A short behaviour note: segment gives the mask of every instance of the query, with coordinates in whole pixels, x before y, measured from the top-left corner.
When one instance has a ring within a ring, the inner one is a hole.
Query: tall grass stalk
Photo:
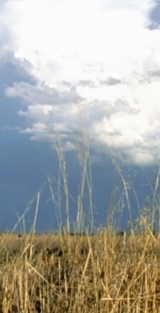
[[[77,200],[78,205],[77,210],[77,219],[76,223],[77,231],[81,233],[84,229],[84,209],[87,209],[85,208],[84,207],[84,195],[86,187],[87,187],[89,202],[88,206],[89,206],[88,210],[90,223],[91,227],[91,232],[93,228],[93,206],[92,191],[93,193],[92,186],[92,178],[90,160],[90,151],[89,140],[87,135],[85,131],[82,132],[82,138],[84,139],[77,140],[75,144],[76,146],[76,152],[77,154],[80,167],[81,178],[80,183],[80,188],[78,196],[78,202]]]
[[[121,168],[114,157],[112,155],[109,150],[107,150],[107,154],[110,158],[114,167],[116,170],[121,180],[123,187],[123,193],[126,200],[128,210],[129,214],[129,219],[130,217],[129,223],[130,221],[130,226],[132,233],[134,230],[134,225],[132,215],[131,205],[130,202],[128,190],[130,189],[130,183],[126,180],[124,176]]]
[[[51,179],[51,175],[48,175],[48,179],[49,187],[51,193],[51,197],[56,211],[56,215],[58,224],[62,224],[61,207],[61,196],[63,192],[65,199],[66,225],[66,229],[69,234],[70,230],[70,199],[76,204],[76,211],[77,213],[75,229],[79,233],[84,231],[84,198],[87,187],[88,193],[88,201],[87,208],[85,203],[85,210],[88,209],[88,220],[90,224],[90,232],[93,228],[93,210],[92,187],[92,178],[90,160],[90,154],[89,139],[86,133],[82,128],[82,132],[81,136],[74,138],[74,142],[76,150],[77,157],[80,168],[80,182],[79,186],[77,200],[70,194],[68,184],[68,177],[66,160],[65,155],[65,150],[63,146],[63,140],[61,137],[61,135],[56,133],[53,137],[52,144],[53,148],[56,152],[59,165],[59,177],[58,182],[55,178]],[[59,197],[57,198],[53,182],[57,182],[57,186],[59,191]]]
[[[60,136],[58,133],[53,137],[53,141],[51,142],[54,150],[56,151],[58,159],[60,172],[61,176],[62,176],[63,184],[65,199],[65,203],[66,221],[66,226],[68,234],[70,231],[70,217],[69,200],[69,195],[68,182],[66,165],[65,152],[63,148],[63,144]]]

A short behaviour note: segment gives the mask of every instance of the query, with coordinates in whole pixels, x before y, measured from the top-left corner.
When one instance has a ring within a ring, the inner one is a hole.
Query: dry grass
[[[85,235],[72,235],[63,234],[55,235],[51,234],[43,235],[23,235],[19,237],[13,234],[0,236],[0,313],[25,312],[57,313],[68,312],[77,313],[128,312],[160,312],[160,240],[159,236],[155,237],[149,231],[142,235],[113,235],[105,230],[100,233],[93,236]]]

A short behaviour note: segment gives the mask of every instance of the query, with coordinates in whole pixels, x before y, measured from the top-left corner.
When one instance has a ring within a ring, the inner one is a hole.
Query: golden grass
[[[159,236],[155,236],[149,231],[142,235],[113,235],[105,230],[100,233],[93,236],[85,235],[72,235],[62,234],[56,235],[52,234],[40,235],[23,235],[19,237],[15,234],[1,235],[0,241],[0,313],[24,312],[59,313],[66,312],[79,313],[128,312],[133,312],[137,313],[144,312],[160,312],[160,240]]]

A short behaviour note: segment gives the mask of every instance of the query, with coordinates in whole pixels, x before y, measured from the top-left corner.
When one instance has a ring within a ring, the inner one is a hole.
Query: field
[[[28,234],[0,234],[0,313],[24,312],[33,313],[61,313],[65,312],[80,313],[96,313],[113,312],[111,313],[132,312],[138,313],[143,312],[160,312],[160,239],[159,235],[154,235],[148,226],[144,234],[138,235],[132,234],[128,235],[124,233],[113,234],[105,229],[94,235],[58,233],[60,234],[45,234],[37,235],[32,233]]]

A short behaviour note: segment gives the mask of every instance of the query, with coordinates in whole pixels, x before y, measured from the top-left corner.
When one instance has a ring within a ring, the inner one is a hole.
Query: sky
[[[95,208],[95,219],[99,225],[106,219],[104,213],[112,198],[112,191],[115,187],[115,174],[118,180],[119,194],[115,196],[120,199],[126,187],[124,181],[131,185],[130,190],[136,190],[138,200],[130,193],[130,199],[133,215],[149,196],[154,188],[160,156],[160,109],[159,105],[160,89],[160,1],[146,0],[126,0],[41,0],[37,1],[33,0],[0,0],[0,135],[0,228],[11,227],[22,213],[33,198],[33,202],[28,221],[33,218],[37,201],[36,195],[42,187],[38,225],[41,230],[54,225],[55,218],[53,204],[50,198],[48,182],[48,175],[57,178],[59,166],[54,145],[61,143],[62,153],[65,157],[69,189],[73,198],[77,199],[82,177],[79,152],[85,157],[85,151],[89,151],[88,164],[92,173],[93,189],[93,204]],[[71,203],[71,220],[76,217],[76,204]],[[89,206],[89,196],[84,195],[84,207]],[[121,202],[120,207],[126,206]],[[62,195],[62,207],[64,200]],[[128,187],[127,192],[131,193]],[[86,182],[85,193],[87,188]]]

